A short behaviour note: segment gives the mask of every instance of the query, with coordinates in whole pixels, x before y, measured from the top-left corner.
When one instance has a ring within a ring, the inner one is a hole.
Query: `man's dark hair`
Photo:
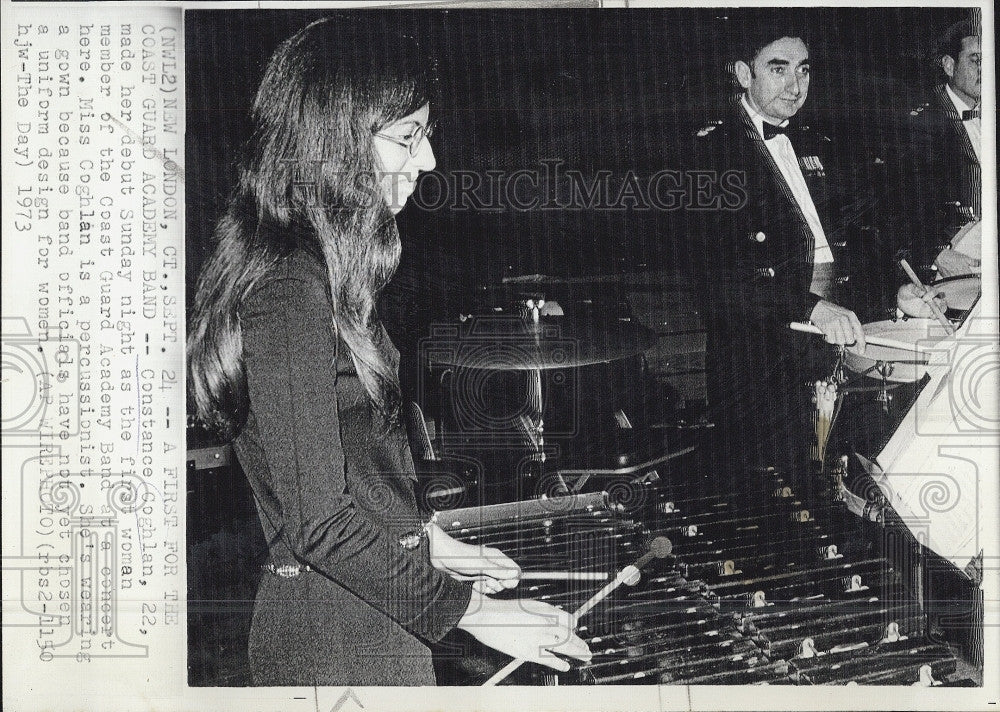
[[[936,56],[936,60],[940,61],[945,56],[949,56],[957,62],[962,49],[963,40],[967,37],[980,37],[980,29],[978,24],[970,20],[964,20],[955,23],[948,27],[942,35],[938,42]]]
[[[730,33],[730,62],[743,61],[753,68],[753,62],[763,49],[772,43],[785,37],[802,39],[808,49],[810,43],[809,34],[804,24],[796,19],[788,16],[789,10],[769,13],[769,17],[764,18],[756,15],[745,18],[745,22],[736,22]]]

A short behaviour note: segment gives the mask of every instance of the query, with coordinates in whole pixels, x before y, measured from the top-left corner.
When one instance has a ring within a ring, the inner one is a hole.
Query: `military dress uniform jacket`
[[[913,266],[929,281],[933,278],[932,263],[939,252],[947,247],[952,237],[964,224],[981,218],[982,197],[981,166],[959,114],[942,84],[936,88],[929,100],[912,109],[907,117],[898,148],[889,168],[888,229]]]
[[[426,542],[411,551],[400,546],[400,537],[422,526],[414,494],[414,470],[404,430],[399,426],[387,428],[372,408],[345,345],[335,332],[324,266],[301,250],[278,262],[253,290],[240,311],[244,360],[250,405],[248,421],[233,444],[253,491],[270,556],[271,573],[264,573],[256,598],[249,640],[249,656],[254,685],[431,685],[435,683],[428,642],[435,642],[456,625],[468,606],[472,589],[432,568]],[[383,330],[380,346],[388,359],[398,362],[398,355]]]
[[[738,101],[726,120],[704,127],[697,135],[689,169],[711,173],[719,189],[716,203],[704,211],[694,206],[687,213],[691,265],[707,334],[706,372],[710,409],[713,419],[727,437],[736,439],[726,447],[743,449],[751,465],[781,465],[795,467],[801,464],[803,431],[807,416],[802,398],[805,354],[819,339],[790,331],[789,322],[806,322],[819,297],[811,292],[815,239],[801,209],[745,110]],[[837,264],[843,265],[845,237],[830,216],[839,203],[832,185],[829,161],[829,140],[804,126],[792,126],[787,131]]]
[[[715,202],[709,209],[689,209],[689,224],[694,224],[692,250],[695,270],[703,277],[705,320],[756,334],[755,340],[770,344],[769,351],[777,356],[792,353],[804,342],[786,327],[790,321],[806,321],[820,297],[811,293],[815,239],[799,206],[747,113],[738,104],[726,120],[699,130],[690,168],[711,172],[725,189],[719,191]],[[838,273],[846,272],[847,227],[838,224],[838,212],[843,202],[830,167],[830,140],[804,126],[792,125],[787,131],[834,257]],[[847,274],[841,274],[838,283],[842,285]]]

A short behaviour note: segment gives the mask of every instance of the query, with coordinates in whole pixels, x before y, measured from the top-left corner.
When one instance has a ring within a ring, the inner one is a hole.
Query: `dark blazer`
[[[255,685],[426,685],[435,683],[427,642],[434,642],[455,626],[467,608],[472,589],[435,570],[430,564],[426,543],[411,551],[401,548],[399,536],[422,525],[413,491],[414,472],[405,434],[400,426],[387,429],[375,414],[346,349],[335,333],[323,265],[299,250],[277,264],[250,294],[240,312],[250,414],[235,442],[236,452],[253,489],[272,564],[308,566],[310,570],[288,578],[265,572],[257,595],[250,636],[250,662]],[[389,359],[399,359],[383,330],[381,346]]]
[[[719,190],[715,204],[708,209],[694,209],[697,244],[695,265],[704,277],[706,320],[754,332],[759,340],[793,351],[803,342],[786,328],[790,321],[805,321],[820,298],[810,293],[815,240],[804,215],[767,148],[741,104],[737,102],[725,120],[699,130],[690,168],[710,171],[725,188]],[[840,272],[845,261],[846,231],[837,214],[843,203],[831,159],[830,140],[805,126],[793,124],[787,131]]]
[[[957,230],[970,221],[981,218],[982,198],[981,167],[961,119],[942,84],[935,88],[929,99],[911,110],[903,123],[904,130],[899,138],[900,144],[889,167],[889,189],[887,199],[889,230],[904,253],[925,279],[932,280],[933,272],[930,267],[938,253],[947,246]]]
[[[815,239],[802,212],[746,111],[738,101],[727,117],[698,131],[689,169],[709,172],[719,188],[705,210],[696,205],[687,211],[693,274],[707,332],[706,374],[712,418],[729,441],[724,447],[743,451],[748,464],[800,466],[807,416],[801,398],[804,381],[802,360],[817,338],[790,331],[789,321],[806,321],[820,297],[810,293]],[[843,264],[846,240],[837,222],[829,216],[837,211],[828,139],[799,124],[787,131],[837,264]]]

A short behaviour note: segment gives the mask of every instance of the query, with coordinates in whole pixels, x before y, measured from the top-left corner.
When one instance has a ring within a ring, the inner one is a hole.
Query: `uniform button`
[[[753,237],[756,242],[761,243],[766,240],[766,236],[764,232],[758,231]]]
[[[773,278],[775,275],[775,271],[771,266],[766,268],[758,268],[757,271],[760,276],[769,278]]]

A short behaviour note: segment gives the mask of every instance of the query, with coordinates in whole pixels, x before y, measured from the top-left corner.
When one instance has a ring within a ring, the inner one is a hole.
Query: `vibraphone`
[[[735,501],[719,496],[689,496],[668,486],[638,485],[623,498],[621,491],[495,505],[443,512],[438,522],[457,539],[501,548],[525,569],[615,573],[641,556],[652,537],[665,536],[674,544],[671,556],[647,564],[637,585],[620,587],[580,621],[577,631],[594,653],[592,661],[560,674],[536,665],[524,665],[500,684],[911,684],[915,685],[968,684],[969,680],[956,680],[957,660],[949,646],[927,639],[921,608],[889,561],[853,534],[858,524],[835,503],[808,510],[777,474],[770,472],[758,476],[757,497]],[[455,632],[437,649],[436,662],[440,684],[482,684],[510,659]],[[503,596],[542,599],[571,612],[603,584],[577,581],[525,581]]]

